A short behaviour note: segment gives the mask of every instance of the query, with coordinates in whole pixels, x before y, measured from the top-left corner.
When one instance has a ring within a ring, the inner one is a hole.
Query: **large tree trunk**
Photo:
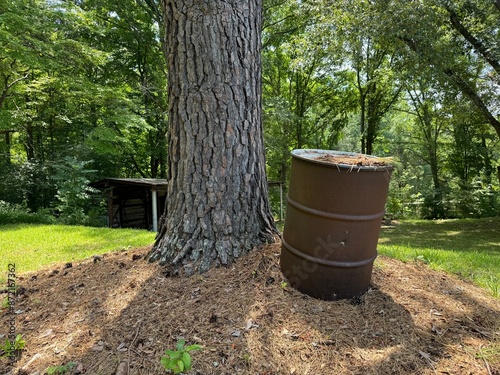
[[[163,264],[184,265],[186,270],[207,271],[211,265],[226,265],[245,254],[255,246],[273,240],[276,232],[268,201],[261,119],[261,67],[260,60],[261,0],[212,0],[208,1],[186,0],[162,0],[166,27],[166,41],[168,69],[169,119],[169,181],[165,216],[154,246],[150,254],[150,260],[158,260]]]

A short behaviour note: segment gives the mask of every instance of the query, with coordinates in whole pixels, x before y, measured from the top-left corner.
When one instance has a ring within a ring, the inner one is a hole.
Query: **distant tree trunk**
[[[167,204],[164,219],[149,259],[184,267],[186,271],[205,272],[212,265],[227,265],[257,245],[273,240],[276,232],[268,201],[261,119],[261,65],[260,60],[261,0],[218,0],[204,1],[182,0],[163,0],[168,68],[169,123],[169,158]]]
[[[32,161],[35,157],[35,151],[34,130],[33,125],[30,119],[29,121],[26,125],[26,139],[25,148],[28,161]]]
[[[365,150],[362,152],[371,155],[373,152],[373,147],[377,134],[379,126],[380,120],[376,114],[377,107],[371,105],[370,100],[368,100],[368,113],[365,132],[366,133],[365,142]]]
[[[443,189],[439,175],[439,171],[438,142],[442,127],[437,124],[433,125],[432,115],[427,104],[423,104],[420,109],[419,116],[425,141],[425,148],[427,152],[427,157],[426,157],[430,167],[434,187],[432,211],[432,218],[444,218],[445,216],[443,197]]]
[[[361,144],[361,152],[362,154],[366,154],[366,104],[364,92],[363,93],[360,89],[360,122]]]
[[[5,161],[7,165],[10,165],[11,163],[11,150],[10,133],[13,131],[6,131],[4,132],[5,136],[5,145],[6,143],[5,150]]]
[[[441,183],[439,177],[439,167],[438,162],[437,149],[434,144],[429,147],[430,166],[432,178],[434,186],[434,200],[432,210],[432,218],[443,218],[445,217],[443,197],[443,193]]]

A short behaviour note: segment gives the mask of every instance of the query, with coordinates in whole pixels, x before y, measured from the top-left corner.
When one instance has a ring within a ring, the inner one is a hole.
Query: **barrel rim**
[[[332,150],[312,149],[296,149],[291,151],[292,158],[294,158],[305,161],[310,163],[322,165],[327,167],[345,170],[366,171],[391,171],[395,168],[392,165],[388,164],[384,166],[362,166],[339,163],[335,163],[313,159],[313,156],[323,155],[342,156],[342,155],[349,156],[363,156],[369,158],[377,158],[376,156],[353,152]]]

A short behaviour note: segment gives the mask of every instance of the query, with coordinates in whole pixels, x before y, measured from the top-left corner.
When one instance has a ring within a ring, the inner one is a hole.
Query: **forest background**
[[[291,149],[314,148],[359,152],[394,158],[395,166],[386,210],[398,218],[453,218],[499,216],[500,212],[500,66],[500,0],[381,0],[264,0],[262,51],[264,128],[268,179],[288,182]],[[0,0],[0,212],[35,212],[42,218],[72,224],[105,225],[106,204],[87,183],[108,177],[167,178],[168,103],[162,19],[157,0],[79,0]],[[274,213],[279,213],[279,192],[270,190]]]

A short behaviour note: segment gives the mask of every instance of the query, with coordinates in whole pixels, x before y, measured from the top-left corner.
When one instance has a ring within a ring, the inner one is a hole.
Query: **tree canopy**
[[[500,69],[499,2],[492,0],[386,0],[374,2],[365,0],[267,0],[263,2],[262,25],[262,103],[267,176],[273,180],[287,182],[291,150],[295,148],[319,148],[352,151],[395,157],[397,165],[393,178],[387,210],[399,217],[460,217],[498,215],[500,211],[498,167],[500,163]],[[99,1],[0,0],[0,198],[29,210],[55,213],[63,219],[97,224],[100,214],[91,192],[85,192],[86,181],[109,177],[168,177],[168,105],[166,51],[163,13],[159,2],[155,0]],[[64,182],[75,170],[78,175],[73,193]],[[279,195],[270,189],[273,212],[278,213]],[[65,206],[78,204],[79,216],[71,219]],[[78,193],[86,195],[82,200],[75,198]]]

